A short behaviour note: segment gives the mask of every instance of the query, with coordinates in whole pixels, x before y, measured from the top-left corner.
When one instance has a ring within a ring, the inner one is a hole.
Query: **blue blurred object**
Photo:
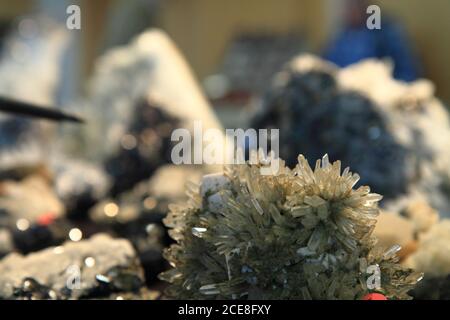
[[[383,17],[381,28],[372,30],[368,29],[365,24],[358,26],[350,26],[346,27],[338,34],[325,51],[324,58],[336,64],[341,67],[344,67],[364,59],[371,58],[391,58],[394,64],[394,78],[405,81],[413,81],[417,79],[419,75],[419,63],[416,59],[411,48],[404,30],[397,24]]]

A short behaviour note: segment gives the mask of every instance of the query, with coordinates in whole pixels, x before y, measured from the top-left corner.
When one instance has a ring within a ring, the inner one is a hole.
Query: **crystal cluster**
[[[165,251],[165,256],[173,268],[161,274],[160,278],[171,283],[167,291],[168,295],[175,298],[212,299],[359,299],[372,291],[368,286],[366,268],[371,265],[379,266],[381,286],[375,290],[392,299],[409,299],[407,293],[422,276],[397,264],[397,246],[384,252],[375,246],[376,240],[372,234],[378,213],[377,203],[382,196],[370,192],[369,186],[354,187],[360,178],[347,168],[341,173],[341,161],[330,163],[327,154],[312,170],[304,156],[299,156],[297,165],[291,170],[283,164],[277,175],[261,175],[259,165],[235,165],[226,168],[224,175],[210,175],[204,177],[200,188],[190,185],[188,193],[190,197],[188,204],[172,206],[170,212],[164,221],[172,238],[177,242]]]

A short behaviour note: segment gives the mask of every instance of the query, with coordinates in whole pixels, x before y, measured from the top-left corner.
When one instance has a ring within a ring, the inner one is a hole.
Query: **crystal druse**
[[[385,251],[375,246],[377,241],[372,234],[378,213],[378,202],[382,196],[370,192],[370,188],[366,186],[354,188],[360,177],[346,169],[342,172],[340,160],[330,164],[327,154],[312,170],[305,158],[300,155],[296,167],[290,170],[282,161],[278,174],[262,175],[258,165],[233,165],[226,168],[223,174],[205,176],[200,186],[190,185],[188,189],[189,201],[186,205],[173,205],[165,221],[171,236],[177,243],[165,250],[165,256],[173,268],[161,274],[160,278],[171,283],[166,294],[173,298],[206,299],[358,299],[373,291],[379,292],[391,299],[409,299],[407,292],[421,279],[422,275],[399,265],[396,254],[398,246]],[[368,287],[367,266],[376,265],[380,271],[380,286],[373,290]]]

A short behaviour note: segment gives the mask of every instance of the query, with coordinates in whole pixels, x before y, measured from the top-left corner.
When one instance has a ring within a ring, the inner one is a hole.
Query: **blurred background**
[[[65,68],[63,80],[66,85],[59,98],[63,104],[77,95],[77,90],[83,90],[83,83],[92,72],[95,59],[109,48],[128,43],[133,36],[149,27],[157,27],[165,30],[179,47],[217,110],[226,127],[237,127],[246,120],[246,112],[242,112],[256,94],[262,92],[269,83],[268,79],[289,57],[301,52],[310,52],[331,57],[330,48],[348,21],[347,13],[352,1],[344,0],[231,0],[227,1],[211,0],[100,0],[90,1],[18,0],[13,2],[1,0],[0,5],[0,37],[4,36],[10,26],[15,26],[22,16],[32,13],[41,13],[63,22],[67,17],[64,9],[70,4],[79,4],[82,11],[82,30],[72,32],[73,42]],[[436,84],[437,95],[447,103],[450,101],[450,66],[447,62],[450,52],[450,43],[446,30],[450,30],[450,21],[448,17],[450,2],[446,0],[434,0],[425,5],[419,0],[375,1],[368,3],[380,5],[383,21],[390,20],[403,30],[399,41],[404,41],[410,50],[410,56],[405,59],[412,59],[415,65],[415,75],[432,80]],[[236,112],[241,112],[242,117],[236,120]]]

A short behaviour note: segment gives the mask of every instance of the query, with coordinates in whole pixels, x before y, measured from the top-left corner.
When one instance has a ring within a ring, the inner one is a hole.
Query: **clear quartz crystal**
[[[383,258],[385,259],[389,259],[393,257],[401,250],[401,246],[399,245],[395,245],[390,248],[383,254]]]
[[[208,284],[210,285],[205,285],[199,288],[201,289],[199,289],[200,293],[201,293],[205,295],[215,295],[220,293],[220,292],[217,288],[216,284]]]
[[[262,214],[263,216],[264,212],[261,206],[258,201],[254,198],[251,198],[251,201],[255,208],[261,216]]]
[[[204,234],[207,230],[206,228],[200,227],[193,227],[192,230],[192,234],[197,237],[200,238],[201,238],[205,235]]]
[[[297,250],[297,254],[301,256],[310,256],[315,254],[315,251],[312,250],[308,247],[302,247]]]

